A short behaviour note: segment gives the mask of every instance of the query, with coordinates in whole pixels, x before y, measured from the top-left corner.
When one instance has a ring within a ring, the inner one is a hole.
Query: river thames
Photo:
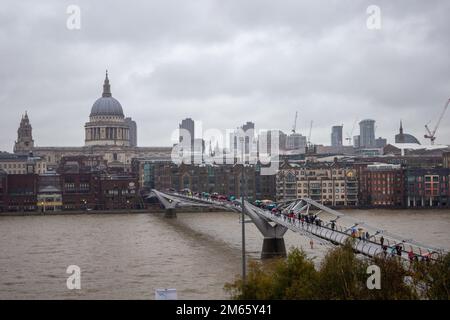
[[[228,295],[223,289],[224,284],[233,280],[241,270],[241,238],[239,217],[236,213],[216,212],[202,213],[178,213],[177,219],[166,219],[157,214],[104,214],[0,217],[0,299],[153,299],[157,288],[177,288],[178,299],[228,299]],[[396,210],[351,210],[346,213],[370,224],[415,240],[450,250],[450,210],[418,211]],[[286,247],[301,247],[318,261],[330,246],[326,243],[316,243],[314,249],[309,249],[309,239],[289,231],[285,235]],[[247,255],[252,259],[259,259],[263,238],[250,222],[246,227]],[[66,284],[67,276],[66,270],[69,265],[78,265],[81,270],[81,290],[68,290]]]

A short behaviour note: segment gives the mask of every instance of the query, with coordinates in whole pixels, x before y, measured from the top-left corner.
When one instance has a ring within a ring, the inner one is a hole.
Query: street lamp
[[[242,243],[242,277],[244,284],[246,281],[246,266],[245,243],[245,190],[246,186],[245,173],[245,161],[244,156],[245,142],[245,138],[241,136],[242,150],[242,169],[241,196],[242,205],[241,216],[241,221]]]

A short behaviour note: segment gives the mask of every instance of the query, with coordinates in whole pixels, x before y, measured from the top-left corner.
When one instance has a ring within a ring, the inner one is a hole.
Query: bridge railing
[[[356,239],[355,248],[364,247],[370,244],[376,248],[378,253],[383,254],[383,251],[381,241],[381,235],[384,239],[383,243],[386,247],[386,255],[393,255],[398,256],[397,250],[393,253],[393,249],[397,244],[401,249],[399,251],[401,258],[410,259],[409,252],[412,251],[413,255],[418,258],[420,257],[425,258],[427,257],[432,260],[436,260],[441,253],[437,251],[429,250],[423,248],[397,239],[391,239],[380,233],[373,235],[368,239],[356,236],[352,236],[351,229],[347,227],[336,224],[334,229],[327,224],[318,226],[314,223],[304,221],[303,223],[299,220],[298,216],[291,218],[285,214],[266,211],[266,213],[272,215],[276,219],[280,219],[286,223],[290,223],[302,229],[324,237],[333,241],[328,235],[334,233],[339,233],[349,238]]]
[[[291,226],[303,231],[313,234],[329,241],[340,242],[335,240],[339,237],[340,241],[344,238],[352,238],[356,239],[355,248],[363,251],[368,246],[373,247],[368,249],[372,254],[383,253],[381,240],[382,235],[384,239],[383,245],[387,247],[386,254],[389,256],[397,244],[401,247],[400,254],[403,258],[408,258],[408,254],[411,250],[414,256],[422,257],[427,256],[433,259],[440,253],[436,250],[432,250],[428,247],[412,244],[398,238],[394,238],[388,234],[381,232],[372,233],[368,239],[352,236],[352,228],[360,225],[366,227],[371,227],[363,223],[359,224],[357,223],[351,227],[340,224],[336,222],[339,219],[334,219],[335,223],[333,228],[329,226],[331,221],[324,225],[317,225],[313,222],[309,223],[305,221],[303,223],[298,219],[300,213],[305,217],[305,213],[296,212],[293,217],[288,217],[281,207],[280,211],[272,212],[256,206],[248,202],[247,203],[268,219],[276,223],[281,223],[289,228]],[[241,205],[231,201],[223,200],[216,200],[209,197],[199,197],[172,192],[170,194],[187,199],[200,201],[204,203],[206,202],[225,209],[236,211],[242,210]],[[343,214],[328,208],[310,199],[297,199],[296,201],[305,201],[309,205],[307,213],[310,215],[317,211],[322,212],[324,211],[330,214],[335,215],[339,218],[344,216]],[[291,203],[287,202],[283,203],[284,208],[289,208],[296,207],[291,200]]]

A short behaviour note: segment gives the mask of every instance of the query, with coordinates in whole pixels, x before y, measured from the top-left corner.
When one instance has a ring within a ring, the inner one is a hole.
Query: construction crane
[[[307,141],[308,147],[311,147],[311,137],[313,122],[313,120],[311,120],[310,125],[308,137],[308,140]]]
[[[297,119],[298,113],[296,110],[295,116],[294,123],[292,131],[292,133],[295,133],[296,131]]]
[[[436,132],[444,116],[446,111],[448,108],[450,101],[450,99],[448,99],[443,109],[433,130],[432,132],[428,126],[428,125],[431,121],[425,125],[425,128],[427,132],[424,136],[424,138],[429,139],[430,139],[430,144],[433,145],[436,138]]]
[[[356,118],[354,122],[351,130],[349,134],[347,131],[346,135],[347,135],[346,141],[347,140],[349,145],[352,145],[352,137],[357,121],[357,120]]]

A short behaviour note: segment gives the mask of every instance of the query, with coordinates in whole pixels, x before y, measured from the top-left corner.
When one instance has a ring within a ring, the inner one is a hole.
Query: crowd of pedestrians
[[[325,227],[335,231],[337,228],[335,220],[331,220],[325,224],[323,220],[318,217],[317,214],[302,214],[291,211],[287,213],[282,212],[278,207],[267,207],[259,205],[261,207],[271,212],[271,214],[279,218],[281,217],[286,221],[293,224],[298,223],[303,228],[314,225],[321,227]],[[379,233],[372,235],[367,231],[362,228],[356,228],[356,225],[345,231],[339,231],[342,232],[349,233],[352,238],[356,238],[362,241],[370,241],[380,245],[385,256],[396,256],[401,257],[404,250],[402,243],[398,243],[394,245],[390,245],[382,235],[378,240],[375,236]],[[411,248],[407,253],[408,260],[411,262],[418,261],[430,261],[430,254],[417,255]],[[214,194],[210,194],[205,192],[192,194],[189,190],[189,192],[184,192],[191,196],[206,200],[216,200],[218,197]],[[234,199],[234,196],[233,199],[227,198],[223,199],[219,197],[219,200],[227,200],[236,206],[241,206],[240,202]],[[314,246],[314,242],[311,238],[310,243],[311,250]]]
[[[363,241],[369,241],[374,243],[380,245],[385,256],[389,255],[401,257],[404,251],[403,244],[399,243],[394,245],[389,245],[383,236],[377,239],[375,236],[379,233],[378,232],[372,235],[366,230],[354,226],[347,230],[352,238],[356,238]],[[335,220],[332,220],[324,225],[324,221],[320,219],[317,215],[296,213],[292,212],[292,211],[286,214],[276,208],[271,210],[272,214],[278,217],[281,217],[291,223],[298,221],[300,226],[303,228],[313,225],[321,227],[326,227],[334,231],[337,229]],[[419,261],[430,261],[430,258],[428,254],[424,255],[418,255],[411,249],[406,253],[410,262]],[[313,249],[313,241],[311,238],[310,243],[311,249]]]

